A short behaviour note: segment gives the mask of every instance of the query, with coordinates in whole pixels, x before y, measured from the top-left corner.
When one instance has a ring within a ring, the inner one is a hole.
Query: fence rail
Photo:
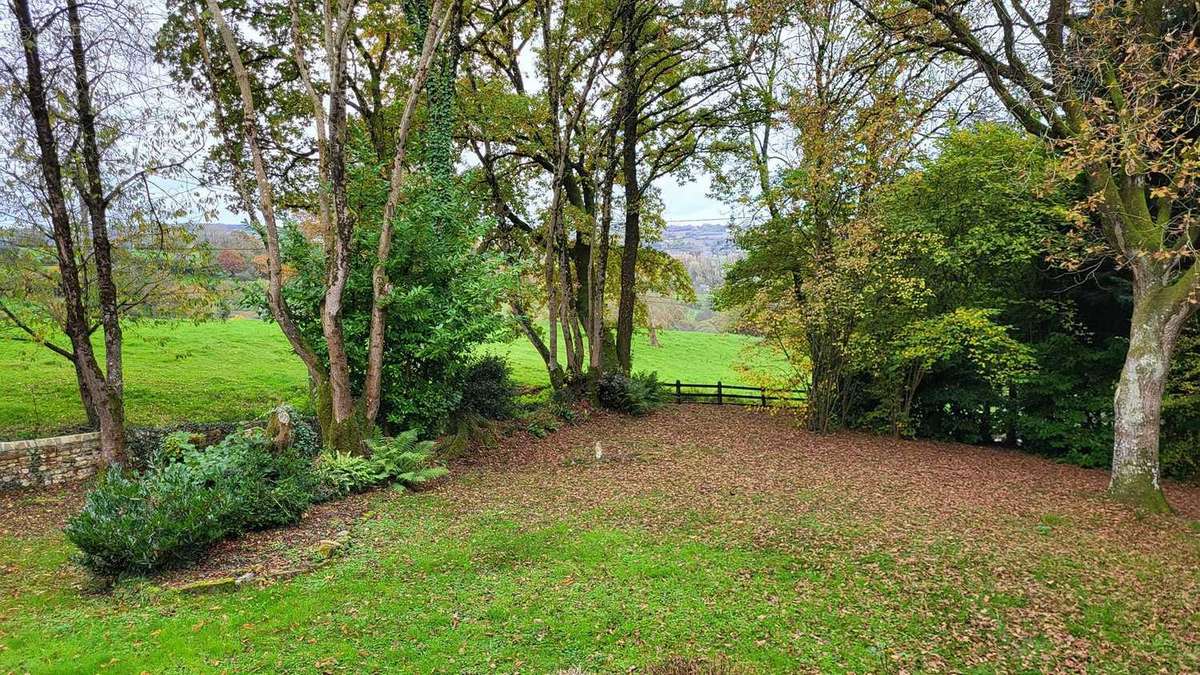
[[[677,379],[674,383],[665,382],[660,385],[669,390],[676,403],[684,402],[721,405],[726,404],[768,406],[772,401],[787,402],[807,401],[807,390],[776,390],[760,387],[725,384],[719,380],[716,384],[698,383],[685,383]],[[750,394],[741,392],[758,392]]]

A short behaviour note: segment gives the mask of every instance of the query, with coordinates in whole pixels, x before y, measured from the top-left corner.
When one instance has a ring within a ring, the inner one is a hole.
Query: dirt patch
[[[522,433],[503,439],[495,448],[479,450],[455,464],[456,473],[474,472],[482,481],[447,481],[438,490],[465,499],[473,493],[512,485],[515,493],[523,487],[511,478],[533,476],[559,487],[579,486],[569,492],[596,504],[615,493],[634,494],[645,488],[688,496],[723,484],[725,490],[786,494],[808,489],[833,489],[874,514],[914,510],[935,513],[994,511],[1000,517],[1017,514],[1036,515],[1081,511],[1119,519],[1188,526],[1188,521],[1200,518],[1200,486],[1169,481],[1163,487],[1176,515],[1142,520],[1125,507],[1104,499],[1109,472],[1063,464],[1011,449],[903,439],[850,432],[821,435],[803,431],[795,417],[785,412],[733,406],[672,405],[642,419],[593,410],[586,421],[565,426],[541,440]],[[619,460],[631,460],[653,466],[632,471]],[[588,461],[599,445],[602,461]],[[607,483],[610,487],[595,493],[596,483]],[[525,490],[523,499],[537,495]]]
[[[90,481],[48,486],[17,491],[0,493],[0,536],[23,538],[40,536],[63,527],[68,519],[81,509]]]
[[[902,599],[944,582],[967,593],[984,588],[1009,603],[997,610],[1009,641],[1050,640],[1054,648],[1043,653],[1060,660],[1029,665],[1035,670],[1072,669],[1104,658],[1104,650],[1121,651],[1124,631],[1164,631],[1187,653],[1200,651],[1196,620],[1200,615],[1200,486],[1168,482],[1164,489],[1174,515],[1141,515],[1106,498],[1108,473],[1058,463],[1013,450],[845,433],[818,435],[807,432],[788,414],[749,408],[685,405],[668,407],[643,419],[601,414],[542,439],[510,439],[436,489],[464,519],[481,512],[511,519],[529,528],[573,518],[584,526],[634,527],[684,533],[717,546],[756,546],[796,556],[818,571],[843,569],[848,564],[871,570],[871,582]],[[974,659],[983,666],[994,657],[996,619],[981,615],[967,622],[944,624],[976,652]],[[1097,621],[1110,621],[1116,638],[1097,644],[1083,637]],[[917,610],[900,602],[896,610],[928,611],[931,620],[947,621],[936,608]],[[1113,618],[1103,618],[1109,603],[1124,608]],[[601,460],[594,460],[596,444],[603,450]],[[1147,663],[1168,663],[1146,655]]]

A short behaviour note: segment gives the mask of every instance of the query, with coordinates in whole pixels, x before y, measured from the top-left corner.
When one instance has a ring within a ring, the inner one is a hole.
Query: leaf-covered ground
[[[267,671],[551,672],[563,669],[609,672],[700,664],[719,671],[1042,671],[1179,672],[1200,670],[1200,488],[1168,485],[1177,515],[1141,517],[1102,499],[1107,476],[1009,451],[841,434],[822,438],[800,431],[788,417],[752,409],[679,406],[639,420],[600,414],[541,440],[518,436],[456,468],[453,478],[422,494],[379,493],[366,517],[353,527],[346,552],[325,568],[265,587],[197,597],[160,590],[160,580],[122,586],[113,595],[88,595],[60,535],[36,529],[0,536],[0,671]]]

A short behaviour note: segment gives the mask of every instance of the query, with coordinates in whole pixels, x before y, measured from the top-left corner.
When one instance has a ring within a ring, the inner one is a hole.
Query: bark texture
[[[627,0],[623,5],[622,28],[622,86],[623,90],[622,131],[622,156],[625,203],[624,239],[620,270],[620,291],[618,305],[616,344],[618,364],[623,373],[628,374],[632,367],[631,345],[634,323],[636,268],[640,238],[641,191],[638,176],[638,126],[639,118],[638,55],[640,26],[636,16],[637,0]]]
[[[1129,346],[1114,398],[1114,444],[1110,488],[1111,495],[1118,500],[1151,512],[1168,512],[1170,508],[1161,490],[1159,452],[1163,397],[1173,354],[1183,325],[1190,313],[1190,307],[1173,302],[1169,289],[1143,289],[1144,284],[1135,284],[1135,298]]]

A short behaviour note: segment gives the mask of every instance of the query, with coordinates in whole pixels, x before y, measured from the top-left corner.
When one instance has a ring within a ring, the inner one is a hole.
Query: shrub
[[[80,550],[79,562],[99,576],[110,577],[146,573],[194,561],[213,543],[242,532],[295,523],[313,502],[354,492],[391,479],[409,488],[447,473],[430,462],[432,443],[419,441],[415,431],[372,442],[373,457],[367,458],[338,453],[321,454],[315,466],[307,454],[313,429],[297,425],[294,446],[275,453],[262,429],[254,428],[228,435],[215,446],[199,450],[186,431],[167,435],[142,474],[115,468],[106,473],[87,497],[83,510],[68,522],[65,534]]]
[[[377,468],[382,480],[394,480],[408,488],[448,474],[448,469],[432,464],[432,454],[435,443],[431,441],[418,441],[416,430],[411,430],[400,435],[369,442],[373,452],[371,459]]]
[[[309,461],[292,448],[277,453],[272,451],[261,430],[253,429],[227,438],[219,445],[202,452],[186,454],[183,461],[202,477],[221,488],[229,498],[225,518],[232,531],[239,532],[295,523],[315,498],[318,484]]]
[[[140,475],[113,468],[88,495],[83,510],[68,522],[66,535],[81,551],[80,562],[98,575],[112,577],[133,573],[144,573],[192,561],[213,543],[240,532],[296,522],[314,498],[317,484],[309,462],[292,450],[272,454],[260,429],[230,435],[217,445],[200,451],[177,435],[171,435],[156,454],[152,465]]]
[[[223,496],[217,486],[207,485],[183,464],[172,464],[142,479],[115,468],[108,471],[88,497],[83,511],[68,522],[65,535],[82,551],[79,562],[100,576],[116,576],[134,572],[147,572],[184,563],[193,559],[212,543],[226,536],[229,530],[223,520]]]
[[[518,414],[517,390],[512,381],[510,367],[504,359],[494,356],[486,356],[473,363],[465,370],[460,403],[447,420],[445,435],[436,448],[437,457],[452,458],[460,455],[472,446],[489,446],[494,444],[499,435],[502,421],[511,419]]]
[[[151,456],[151,462],[167,462],[181,460],[186,453],[192,452],[197,449],[194,439],[194,435],[190,432],[181,430],[168,433],[162,439],[157,449]]]
[[[659,407],[666,401],[666,397],[655,372],[641,372],[629,377],[619,373],[610,373],[601,377],[597,384],[597,396],[599,404],[612,410],[628,414],[643,415]]]
[[[322,487],[321,498],[326,499],[338,498],[367,488],[377,482],[375,467],[368,458],[340,451],[323,452],[318,458],[315,466],[318,478]]]
[[[488,356],[478,360],[469,366],[464,376],[462,396],[457,412],[461,415],[473,414],[491,420],[512,419],[517,413],[516,390],[511,378],[511,368],[504,359],[496,356]]]
[[[315,418],[297,416],[293,431],[292,447],[299,456],[314,459],[319,453],[322,447],[321,435]]]
[[[1161,457],[1163,473],[1174,478],[1189,480],[1200,480],[1200,324],[1194,322],[1184,333],[1174,360],[1163,403],[1163,431]]]
[[[406,487],[414,486],[447,474],[447,469],[432,465],[432,451],[435,443],[428,441],[417,441],[419,431],[411,430],[397,436],[368,441],[372,451],[372,457],[364,457],[341,452],[325,452],[317,460],[317,474],[322,484],[322,494],[329,497],[338,497],[363,490],[386,481],[393,480]]]

